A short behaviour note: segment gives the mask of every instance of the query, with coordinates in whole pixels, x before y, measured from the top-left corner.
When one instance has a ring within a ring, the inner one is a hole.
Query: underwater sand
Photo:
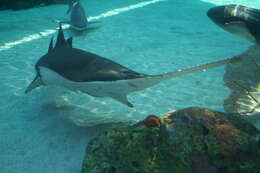
[[[87,142],[108,127],[110,123],[138,121],[149,114],[160,115],[170,110],[183,108],[191,106],[198,106],[223,111],[223,102],[229,94],[229,89],[225,87],[223,82],[224,66],[166,81],[149,89],[131,94],[127,97],[136,107],[129,108],[109,98],[96,98],[80,93],[74,93],[59,87],[43,87],[25,95],[24,90],[34,77],[34,63],[47,51],[51,34],[47,36],[38,35],[36,39],[5,48],[0,51],[0,147],[0,173],[76,173],[80,172],[82,160]],[[101,23],[91,25],[94,29],[83,35],[75,35],[72,46],[101,55],[139,72],[149,74],[159,74],[231,57],[241,53],[249,47],[250,43],[242,40],[222,30],[207,18],[206,11],[214,5],[212,0],[202,0],[171,0],[163,2],[159,2],[112,16],[100,19]],[[56,29],[57,25],[53,20],[68,18],[65,14],[68,6],[62,5],[51,6],[19,11],[0,11],[1,20],[0,25],[0,47],[7,43],[12,43],[23,38],[43,31]],[[126,1],[117,0],[109,1],[105,0],[91,1],[82,1],[88,16],[97,16],[109,10],[128,6],[143,1],[137,0]],[[260,9],[260,3],[256,0],[250,0],[249,5],[256,3]],[[67,29],[65,33],[67,36],[74,35]],[[247,5],[248,0],[244,0],[242,4]],[[215,0],[215,3],[223,2]]]

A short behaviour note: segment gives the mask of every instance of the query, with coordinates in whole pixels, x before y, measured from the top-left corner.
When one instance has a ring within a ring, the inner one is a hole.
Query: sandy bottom
[[[222,111],[224,98],[228,97],[229,91],[224,85],[223,80],[224,68],[221,67],[169,80],[146,90],[129,95],[129,100],[136,106],[131,109],[109,98],[96,98],[80,93],[74,93],[59,87],[42,87],[26,95],[23,91],[34,77],[34,64],[40,57],[47,52],[50,36],[46,36],[13,47],[0,52],[0,147],[0,161],[1,173],[76,173],[80,172],[82,160],[87,142],[108,127],[112,123],[137,121],[149,114],[160,115],[168,111],[193,106],[204,107]],[[111,59],[136,71],[148,74],[159,74],[231,57],[244,51],[251,44],[223,31],[212,23],[206,16],[206,10],[215,5],[197,0],[188,1],[178,0],[171,1],[161,2],[106,18],[100,19],[101,23],[93,24],[89,32],[79,35],[75,34],[68,30],[64,33],[68,36],[74,35],[74,47],[83,49]],[[0,46],[6,43],[15,41],[32,34],[57,27],[57,25],[53,20],[66,18],[67,6],[59,5],[14,12],[10,11],[1,11],[0,32]],[[109,1],[105,0],[93,1],[88,1],[83,2],[87,15],[96,16],[106,11],[140,2],[140,0],[133,0],[128,2],[117,0]]]

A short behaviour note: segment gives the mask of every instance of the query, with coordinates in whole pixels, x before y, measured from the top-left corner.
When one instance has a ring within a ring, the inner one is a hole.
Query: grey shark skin
[[[85,14],[85,11],[81,4],[79,0],[71,0],[69,4],[69,8],[67,12],[67,14],[70,13],[70,21],[69,21],[71,28],[76,30],[78,31],[82,31],[87,29],[88,22],[87,18]]]
[[[53,38],[51,40],[48,52],[38,60],[35,66],[36,72],[36,77],[26,89],[25,93],[29,92],[35,88],[44,85],[55,85],[62,86],[73,91],[80,91],[95,97],[110,97],[130,107],[134,106],[127,100],[127,94],[148,88],[161,82],[161,81],[206,69],[219,66],[240,60],[236,58],[223,60],[186,69],[159,75],[148,75],[136,72],[106,58],[78,49],[72,47],[72,38],[65,40],[63,32],[60,24],[56,45],[53,48]]]
[[[230,4],[232,5],[217,6],[212,8],[208,10],[207,15],[209,18],[219,26],[225,30],[242,38],[258,44],[260,43],[260,10],[240,5]]]

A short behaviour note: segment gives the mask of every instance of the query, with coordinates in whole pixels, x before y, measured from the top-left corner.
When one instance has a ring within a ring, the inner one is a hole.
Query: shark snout
[[[227,19],[225,17],[225,6],[216,6],[218,7],[214,7],[208,10],[207,15],[210,19],[218,25],[222,25],[221,26],[225,24]]]
[[[42,85],[43,85],[43,84],[39,75],[37,74],[33,81],[32,81],[26,89],[25,92],[25,94],[29,93],[29,92],[38,87]]]

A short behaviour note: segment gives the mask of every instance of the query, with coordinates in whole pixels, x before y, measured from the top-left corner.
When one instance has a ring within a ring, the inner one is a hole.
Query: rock
[[[192,165],[192,172],[195,173],[217,173],[218,171],[218,169],[210,163],[209,157],[205,156],[207,155],[200,154],[202,155],[195,155],[191,156],[192,163],[191,167]]]
[[[256,45],[251,47],[245,52],[240,55],[241,61],[237,63],[231,63],[226,65],[225,69],[226,71],[224,77],[225,84],[231,91],[230,97],[225,100],[224,107],[226,112],[234,112],[256,115],[260,118],[260,45]]]
[[[255,173],[260,172],[260,153],[258,146],[257,137],[260,133],[254,126],[237,116],[195,107],[168,113],[159,118],[152,115],[140,123],[127,127],[115,127],[93,140],[88,144],[83,164],[82,173],[239,173]],[[149,126],[145,124],[146,120],[156,122]]]
[[[147,127],[152,127],[150,128],[155,127],[160,127],[161,123],[159,117],[158,117],[154,115],[148,115],[146,119],[142,121],[141,121],[135,125],[138,126],[143,125]]]

